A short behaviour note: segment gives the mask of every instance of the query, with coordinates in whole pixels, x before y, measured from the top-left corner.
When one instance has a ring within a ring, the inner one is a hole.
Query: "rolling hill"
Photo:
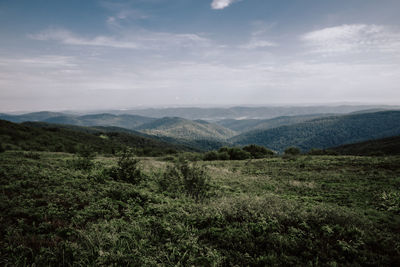
[[[341,155],[356,155],[365,156],[388,155],[400,155],[400,136],[396,136],[392,137],[384,138],[380,139],[370,140],[363,142],[345,145],[328,149],[326,150],[331,151]]]
[[[71,129],[57,125],[39,122],[31,122],[22,124],[18,124],[2,120],[0,120],[0,142],[4,148],[11,149],[35,151],[69,152],[74,153],[85,147],[96,152],[107,153],[112,153],[127,147],[131,147],[135,149],[139,155],[155,156],[182,151],[193,151],[194,149],[181,145],[172,144],[155,139],[125,132],[116,132],[92,128],[73,126]]]
[[[25,122],[20,124],[22,125],[39,128],[43,128],[54,127],[76,131],[98,135],[100,133],[115,133],[128,134],[147,138],[155,140],[177,146],[179,150],[190,151],[207,151],[217,149],[223,146],[227,146],[231,145],[230,143],[218,140],[205,139],[193,140],[179,139],[171,137],[150,135],[145,133],[134,130],[113,126],[92,126],[90,127],[73,125],[63,124],[51,124],[44,122]]]
[[[286,125],[289,125],[299,123],[310,120],[325,117],[332,116],[335,114],[308,114],[310,115],[288,116],[283,116],[270,119],[242,119],[244,120],[227,119],[216,122],[218,124],[222,126],[237,132],[242,133],[249,131],[258,129],[263,130],[270,129]]]
[[[264,146],[277,151],[283,151],[286,147],[293,146],[298,146],[302,151],[307,151],[312,148],[318,148],[322,149],[358,142],[374,139],[400,135],[400,111],[383,111],[385,112],[365,113],[341,116],[335,116],[317,119],[301,123],[265,130],[255,130],[233,137],[229,141],[239,145],[255,144]]]
[[[136,128],[136,130],[141,131],[145,133],[157,136],[162,136],[175,138],[179,139],[190,140],[203,140],[207,139],[212,140],[225,140],[235,135],[235,132],[219,125],[200,120],[194,121],[176,117],[165,117],[142,125]]]

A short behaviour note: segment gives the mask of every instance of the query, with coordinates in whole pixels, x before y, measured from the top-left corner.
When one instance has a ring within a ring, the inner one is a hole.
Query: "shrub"
[[[215,151],[211,151],[206,153],[205,154],[203,158],[206,161],[211,161],[218,160],[219,158],[218,156],[220,155]]]
[[[77,156],[76,156],[71,160],[67,162],[70,167],[76,170],[82,170],[87,171],[91,170],[94,166],[93,160],[94,158],[94,153],[90,150],[88,148],[84,148],[79,151]]]
[[[229,152],[223,151],[225,152],[220,152],[216,155],[218,155],[218,160],[229,160],[230,158],[229,154],[227,153]]]
[[[183,182],[183,186],[185,193],[193,198],[197,201],[204,199],[206,197],[210,187],[209,182],[210,179],[206,172],[204,168],[201,168],[196,166],[192,166],[186,161],[178,163],[178,167],[182,175]]]
[[[168,166],[166,171],[163,174],[158,181],[159,188],[164,192],[175,193],[181,192],[193,198],[197,202],[204,199],[207,195],[210,188],[209,182],[210,178],[206,172],[204,168],[199,167],[189,163],[189,162],[185,160],[176,162],[173,166]]]
[[[174,165],[168,165],[166,170],[160,177],[157,182],[161,191],[165,192],[176,193],[182,191],[182,183],[183,177],[182,179],[182,174],[178,168]]]
[[[115,180],[123,181],[134,184],[138,184],[144,179],[144,175],[141,170],[139,165],[140,161],[134,157],[134,155],[131,149],[125,149],[120,155],[118,159],[117,167],[113,167],[108,171],[110,176]]]
[[[285,149],[284,154],[289,155],[297,155],[301,154],[301,152],[299,148],[295,147],[289,147]]]
[[[250,153],[239,148],[230,148],[228,152],[230,156],[230,160],[243,160],[252,158]]]
[[[274,152],[262,146],[258,146],[253,144],[241,148],[245,151],[249,152],[253,158],[258,159],[268,157],[274,155]]]

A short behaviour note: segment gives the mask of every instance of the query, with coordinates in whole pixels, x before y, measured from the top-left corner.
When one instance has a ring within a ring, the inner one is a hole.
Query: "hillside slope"
[[[24,124],[16,124],[8,121],[0,120],[0,142],[5,149],[16,149],[36,151],[71,152],[75,152],[85,147],[97,152],[110,153],[117,151],[125,147],[132,147],[142,155],[158,155],[177,152],[178,151],[192,151],[193,149],[180,145],[171,144],[158,140],[129,133],[105,131],[93,128],[86,128],[82,127],[78,130],[45,123],[38,123],[32,122]]]
[[[188,120],[176,117],[163,117],[165,118],[158,119],[146,124],[144,124],[136,128],[138,130],[148,134],[159,136],[163,136],[177,138],[187,140],[202,140],[206,139],[217,140],[225,140],[235,135],[235,132],[222,126],[204,121],[199,120],[195,121]]]
[[[386,138],[371,140],[363,142],[345,145],[328,149],[328,151],[332,151],[338,154],[343,155],[358,155],[362,156],[385,155],[400,155],[400,136],[390,137]]]
[[[237,132],[241,133],[253,130],[265,130],[275,128],[282,126],[294,124],[299,123],[318,118],[332,116],[335,114],[308,114],[310,115],[288,116],[283,116],[270,119],[245,119],[241,120],[229,119],[218,121],[217,124],[230,129]]]
[[[266,130],[257,130],[248,132],[232,138],[229,140],[239,145],[254,144],[265,146],[278,151],[282,151],[287,147],[292,146],[296,146],[305,151],[314,148],[321,148],[321,149],[374,139],[398,135],[400,134],[400,111],[386,111],[384,112],[370,113],[328,117],[292,125]]]

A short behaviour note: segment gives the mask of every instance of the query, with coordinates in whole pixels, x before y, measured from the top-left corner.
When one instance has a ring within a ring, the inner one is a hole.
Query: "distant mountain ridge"
[[[364,110],[357,110],[347,114],[338,114],[334,115],[323,113],[292,116],[282,116],[269,119],[246,119],[236,120],[230,119],[220,120],[215,123],[201,119],[191,120],[179,117],[171,117],[155,118],[138,115],[104,113],[84,115],[69,115],[61,113],[47,112],[41,112],[18,115],[0,114],[0,119],[4,119],[17,122],[26,121],[41,121],[53,124],[57,124],[59,129],[63,125],[72,130],[81,130],[81,128],[75,128],[71,125],[88,127],[84,131],[101,130],[108,132],[112,131],[124,134],[130,134],[158,140],[162,142],[191,147],[197,150],[203,150],[217,149],[222,146],[255,144],[264,146],[277,151],[281,151],[290,146],[296,146],[306,151],[312,148],[324,149],[362,141],[393,136],[400,134],[400,111],[380,111],[376,108]],[[246,107],[240,107],[235,110],[247,111]],[[355,107],[347,107],[346,111]],[[286,111],[294,111],[288,107]]]
[[[178,138],[188,140],[202,140],[206,139],[215,140],[225,140],[232,137],[236,134],[235,132],[219,125],[211,123],[204,121],[193,121],[177,117],[165,117],[142,125],[135,129],[144,132],[148,134],[159,136],[164,136]]]
[[[306,121],[318,118],[332,116],[335,114],[306,114],[308,115],[288,116],[283,116],[270,119],[246,119],[240,120],[230,119],[222,120],[215,123],[225,127],[237,132],[241,133],[259,129],[259,130],[263,130],[275,128],[286,125],[289,125]]]
[[[283,151],[287,147],[292,146],[296,146],[305,151],[314,148],[318,148],[323,149],[342,145],[352,143],[398,135],[400,134],[400,111],[386,111],[382,112],[354,114],[352,115],[336,116],[316,119],[301,123],[265,130],[255,130],[233,137],[229,141],[238,145],[257,144],[279,151]]]
[[[312,106],[271,106],[253,107],[241,106],[222,108],[179,107],[173,108],[157,108],[135,109],[118,111],[120,110],[109,110],[108,113],[117,114],[132,114],[155,118],[170,117],[179,117],[191,120],[198,120],[198,119],[215,122],[226,119],[270,119],[283,116],[294,116],[312,114],[344,114],[366,110],[389,110],[400,109],[400,106],[378,105],[334,105],[336,106],[320,105],[318,106],[314,105]]]
[[[130,129],[134,129],[139,126],[145,123],[151,122],[156,119],[152,118],[136,115],[129,115],[125,114],[119,115],[104,113],[102,114],[98,114],[78,116],[62,116],[52,117],[44,120],[45,122],[61,124],[67,124],[83,126],[113,126],[125,128]]]

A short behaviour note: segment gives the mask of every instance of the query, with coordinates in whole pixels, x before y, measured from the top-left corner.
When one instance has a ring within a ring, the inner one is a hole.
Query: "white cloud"
[[[91,38],[83,37],[77,35],[69,31],[62,29],[49,29],[36,34],[31,34],[29,37],[36,40],[47,41],[57,41],[67,45],[90,46],[95,46],[130,49],[159,49],[175,47],[175,48],[202,47],[209,46],[210,42],[209,40],[196,34],[188,33],[179,34],[160,32],[152,32],[144,30],[140,30],[133,32],[128,31],[122,32],[117,36],[106,36],[102,35]]]
[[[304,42],[312,48],[312,52],[321,53],[337,53],[354,52],[358,53],[363,52],[396,52],[400,51],[400,32],[385,26],[379,25],[353,24],[351,25],[344,25],[326,28],[314,31],[304,34],[301,38]]]
[[[42,55],[44,56],[30,57],[7,58],[0,58],[0,66],[11,66],[16,65],[20,67],[22,65],[36,68],[41,67],[55,68],[59,67],[63,68],[64,67],[75,67],[76,65],[75,58],[70,56],[48,55]]]
[[[213,0],[211,4],[212,9],[223,9],[227,7],[233,3],[241,0]]]
[[[239,47],[246,49],[258,49],[263,48],[276,47],[277,45],[276,43],[264,40],[262,40],[252,39],[251,41],[246,44]]]

